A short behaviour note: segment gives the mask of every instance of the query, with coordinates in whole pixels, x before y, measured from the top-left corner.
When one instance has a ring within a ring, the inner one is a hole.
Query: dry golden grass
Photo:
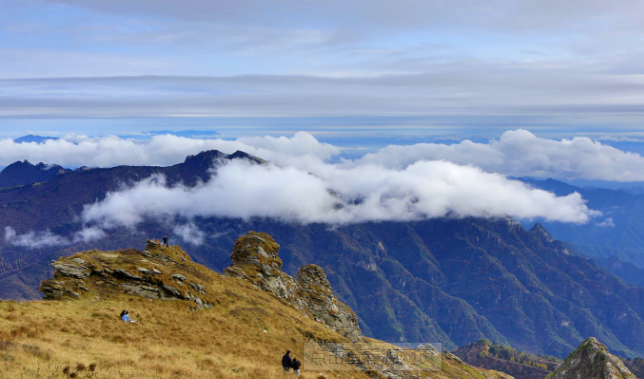
[[[262,294],[212,309],[192,312],[184,302],[152,300],[125,296],[117,300],[84,300],[60,302],[46,301],[24,303],[4,302],[0,304],[0,378],[65,378],[64,369],[69,366],[69,372],[76,373],[78,364],[86,366],[77,375],[81,378],[284,378],[280,365],[281,356],[287,348],[296,353],[301,349],[306,333],[334,338],[340,338],[321,325],[301,317],[297,312]],[[129,324],[119,321],[118,316],[123,308],[131,310],[131,314],[139,323]],[[356,373],[324,374],[329,378],[365,377]],[[317,373],[303,371],[303,378],[317,378]],[[95,367],[93,373],[89,368],[93,363]]]
[[[281,372],[281,356],[288,349],[298,356],[307,341],[348,342],[345,338],[322,324],[309,319],[296,310],[240,279],[226,278],[190,261],[179,264],[171,267],[200,281],[206,288],[207,298],[213,301],[214,308],[194,311],[194,303],[181,300],[154,300],[118,293],[85,280],[90,291],[77,300],[24,302],[0,301],[0,379],[67,378],[133,379],[181,378],[185,379],[216,378],[281,379],[295,376]],[[129,251],[124,254],[117,252],[104,253],[95,251],[75,255],[89,261],[108,264],[113,268],[119,261],[124,268],[133,267],[140,257]],[[444,371],[430,373],[432,378],[483,378],[479,371],[445,359]],[[370,378],[359,371],[321,372],[309,371],[304,366],[301,377],[305,379]],[[123,323],[118,316],[126,308],[138,323]]]

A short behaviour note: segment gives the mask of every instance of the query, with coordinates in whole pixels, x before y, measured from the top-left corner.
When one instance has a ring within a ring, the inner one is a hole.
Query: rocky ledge
[[[53,279],[41,281],[40,289],[46,299],[54,300],[80,298],[87,296],[102,296],[114,292],[135,295],[153,299],[190,301],[198,309],[212,307],[216,299],[207,293],[201,281],[205,280],[187,254],[177,246],[165,247],[154,241],[149,241],[145,252],[131,249],[108,252],[89,251],[69,257],[64,257],[51,263],[55,270]]]
[[[278,255],[280,247],[272,237],[264,233],[251,232],[236,240],[231,257],[232,265],[224,270],[224,275],[243,279],[249,281],[262,290],[270,292],[279,299],[289,304],[302,312],[307,316],[328,326],[353,341],[359,340],[362,336],[355,313],[334,295],[330,284],[323,269],[315,264],[303,266],[297,274],[297,279],[282,272],[282,261]]]

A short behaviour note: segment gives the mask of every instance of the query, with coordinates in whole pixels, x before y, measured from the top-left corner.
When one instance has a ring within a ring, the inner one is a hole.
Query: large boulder
[[[362,336],[355,313],[347,306],[338,300],[334,293],[323,269],[316,265],[308,265],[301,268],[298,273],[296,279],[281,271],[282,262],[278,255],[280,247],[272,237],[264,233],[251,232],[237,239],[231,256],[232,264],[224,270],[224,275],[240,278],[249,281],[262,290],[270,292],[275,296],[291,305],[313,319],[326,325],[350,339],[356,341]]]
[[[585,340],[573,353],[569,355],[561,366],[553,373],[548,376],[547,379],[638,379],[628,369],[619,358],[611,354],[606,347],[595,338],[592,337]]]

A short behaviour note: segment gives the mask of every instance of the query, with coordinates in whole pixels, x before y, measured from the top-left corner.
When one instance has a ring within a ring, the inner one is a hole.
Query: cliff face
[[[638,379],[628,369],[619,358],[609,353],[608,349],[595,338],[591,337],[584,341],[564,362],[555,372],[546,378],[549,379]]]
[[[322,322],[351,340],[356,342],[362,336],[355,313],[347,306],[338,300],[333,293],[331,286],[323,269],[313,264],[301,267],[297,274],[297,279],[282,272],[282,261],[278,255],[280,247],[271,236],[264,233],[251,232],[237,239],[231,256],[232,265],[224,270],[224,275],[243,279],[249,281],[262,290],[270,292],[278,298],[301,311],[307,316],[317,321]]]

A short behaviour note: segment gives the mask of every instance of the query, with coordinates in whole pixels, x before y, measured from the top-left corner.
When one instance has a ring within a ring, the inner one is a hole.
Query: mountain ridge
[[[193,222],[206,237],[203,245],[193,247],[192,256],[195,261],[220,272],[229,266],[229,255],[237,238],[250,230],[265,232],[282,242],[280,253],[286,273],[295,278],[301,266],[316,264],[323,268],[339,299],[356,311],[363,333],[383,340],[401,342],[438,342],[451,349],[484,338],[526,351],[563,357],[589,335],[597,336],[615,351],[628,357],[644,353],[644,290],[628,286],[592,261],[570,251],[568,246],[552,238],[544,227],[536,226],[528,231],[515,221],[505,219],[445,218],[403,223],[389,222],[356,224],[334,227],[322,224],[300,225],[265,219],[196,218]],[[165,174],[170,184],[180,182],[194,185],[211,177],[212,163],[215,158],[230,159],[234,154],[219,157],[222,153],[208,152],[167,168],[125,166],[70,173],[37,186],[25,186],[0,193],[0,228],[11,225],[20,233],[48,229],[63,236],[75,232],[80,226],[76,217],[86,204],[95,202],[124,183],[132,183],[154,174]],[[123,229],[111,230],[106,238],[88,244],[80,243],[61,248],[35,249],[5,244],[0,247],[0,296],[34,295],[36,279],[51,274],[48,260],[83,249],[115,250],[129,246],[142,249],[146,237],[168,235],[168,220],[149,219],[135,231]]]

